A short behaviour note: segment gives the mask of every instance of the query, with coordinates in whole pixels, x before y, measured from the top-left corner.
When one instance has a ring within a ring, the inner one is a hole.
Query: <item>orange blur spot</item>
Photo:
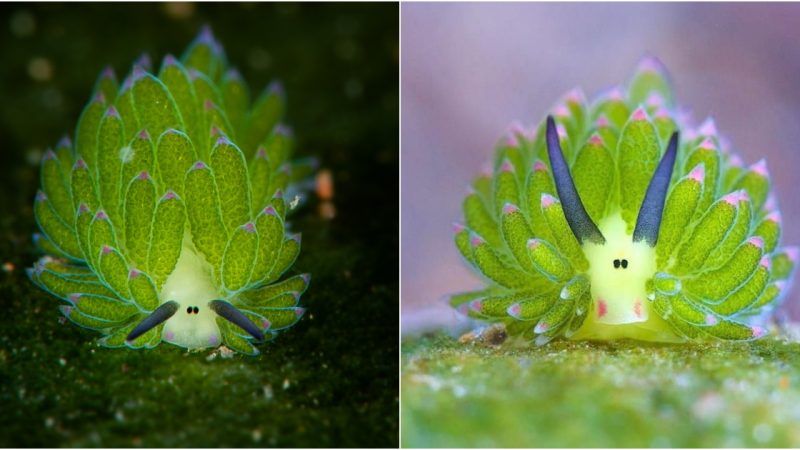
[[[332,172],[328,169],[322,169],[317,173],[315,181],[315,191],[318,197],[322,200],[331,200],[334,195],[334,184]]]

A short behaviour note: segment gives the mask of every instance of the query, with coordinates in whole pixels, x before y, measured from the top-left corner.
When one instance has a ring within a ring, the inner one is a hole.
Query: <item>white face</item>
[[[612,214],[597,224],[606,240],[604,246],[587,242],[582,248],[590,264],[589,273],[594,308],[590,315],[596,322],[604,324],[625,324],[647,321],[649,316],[649,303],[646,297],[646,281],[654,276],[656,269],[656,250],[643,242],[632,243],[632,235],[626,232],[626,225],[619,214]]]
[[[208,264],[190,247],[184,246],[175,268],[164,283],[160,295],[162,303],[172,300],[178,302],[180,306],[176,313],[166,321],[161,338],[170,343],[187,348],[200,348],[215,347],[221,343],[221,335],[215,320],[220,317],[207,306],[211,300],[223,298],[215,288]]]

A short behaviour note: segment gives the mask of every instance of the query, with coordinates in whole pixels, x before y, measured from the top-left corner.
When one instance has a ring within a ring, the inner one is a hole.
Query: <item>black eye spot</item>
[[[619,259],[615,259],[613,262],[614,268],[619,268],[621,264]]]
[[[624,269],[628,267],[628,261],[625,259],[624,258],[621,262],[622,268]]]
[[[192,312],[192,307],[187,307],[187,314],[191,314]]]
[[[193,309],[194,314],[197,314],[199,312],[199,308],[195,306]]]

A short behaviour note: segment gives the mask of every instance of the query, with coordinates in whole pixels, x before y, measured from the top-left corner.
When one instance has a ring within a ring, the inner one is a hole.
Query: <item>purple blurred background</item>
[[[461,219],[460,207],[468,184],[491,155],[493,145],[514,119],[529,125],[539,120],[563,93],[578,85],[589,98],[605,87],[628,80],[639,58],[647,51],[659,57],[668,67],[679,103],[692,108],[696,122],[713,115],[721,133],[726,135],[747,165],[766,156],[777,190],[784,222],[782,243],[800,244],[800,201],[796,181],[800,160],[800,4],[673,4],[665,3],[569,4],[403,3],[402,8],[402,150],[402,323],[404,333],[417,332],[438,326],[455,324],[458,318],[441,299],[445,294],[477,288],[481,284],[462,262],[452,240],[451,222]],[[800,284],[783,303],[795,319],[800,317]]]

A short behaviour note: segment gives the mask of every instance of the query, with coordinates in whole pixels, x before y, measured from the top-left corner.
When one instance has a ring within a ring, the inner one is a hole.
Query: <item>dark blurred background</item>
[[[796,178],[800,164],[800,9],[799,3],[577,3],[421,4],[403,4],[402,119],[402,293],[403,331],[414,332],[456,322],[455,314],[439,299],[446,294],[480,287],[480,281],[464,266],[453,243],[450,223],[461,218],[461,203],[468,184],[490,157],[494,143],[514,119],[528,125],[538,121],[561,95],[577,85],[589,96],[628,79],[640,57],[647,51],[662,59],[670,71],[678,101],[693,109],[696,121],[713,116],[721,133],[729,137],[735,150],[748,165],[766,156],[783,214],[783,243],[800,244],[800,208]],[[800,319],[800,293],[796,290],[785,299],[784,308]]]
[[[396,447],[398,442],[398,85],[398,4],[264,4],[208,3],[72,4],[5,4],[0,11],[0,190],[0,305],[0,446],[183,447],[298,446]],[[292,218],[294,230],[303,232],[303,250],[291,273],[312,272],[312,283],[302,302],[309,311],[300,323],[262,348],[261,357],[221,359],[208,352],[193,353],[165,344],[149,351],[111,350],[95,347],[96,334],[59,321],[58,301],[31,286],[23,270],[37,259],[30,238],[35,229],[31,209],[38,182],[38,164],[43,152],[65,134],[71,135],[101,69],[110,64],[121,80],[142,52],[149,53],[156,69],[167,52],[180,55],[204,24],[209,25],[226,50],[229,62],[241,71],[255,96],[274,78],[283,81],[288,98],[288,124],[295,130],[297,156],[316,156],[333,177],[335,189],[332,206],[314,198]]]

